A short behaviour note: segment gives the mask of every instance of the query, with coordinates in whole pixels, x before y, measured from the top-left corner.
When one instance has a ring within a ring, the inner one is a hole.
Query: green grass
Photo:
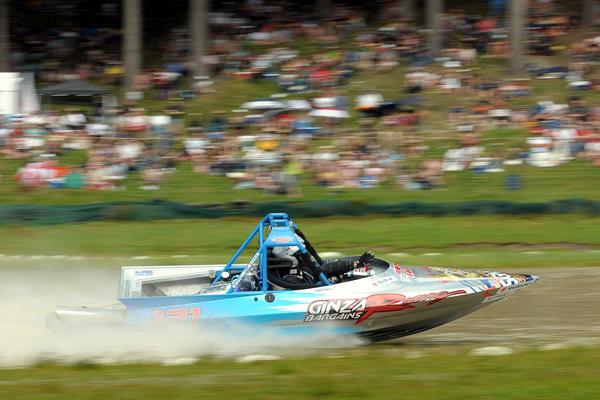
[[[409,264],[426,264],[492,268],[579,266],[600,266],[600,219],[580,216],[560,216],[527,218],[479,217],[427,217],[385,218],[379,217],[346,219],[342,218],[295,219],[318,250],[325,252],[332,251],[353,254],[370,249],[383,258]],[[245,218],[220,220],[182,220],[139,222],[104,222],[34,227],[1,227],[0,234],[3,238],[0,250],[5,256],[0,265],[13,266],[17,261],[12,255],[32,256],[41,255],[99,257],[93,265],[144,264],[175,264],[199,262],[226,262],[256,223],[255,219]],[[66,261],[56,256],[56,261],[40,261],[30,257],[18,262],[34,265],[81,265],[82,261]],[[135,256],[148,256],[153,258],[141,261]],[[184,259],[172,258],[173,255],[188,255]]]
[[[82,363],[71,366],[42,364],[34,368],[3,370],[0,379],[0,397],[13,400],[30,399],[187,399],[191,398],[214,399],[230,398],[265,399],[420,399],[562,399],[585,400],[596,398],[600,388],[596,368],[600,363],[600,348],[577,348],[549,351],[534,350],[496,357],[470,356],[462,347],[444,351],[429,351],[419,358],[410,358],[410,352],[400,346],[387,345],[342,351],[332,356],[327,354],[317,357],[288,359],[241,364],[225,360],[203,360],[191,365],[176,366],[138,365],[103,366],[90,363]]]
[[[578,161],[572,162],[559,167],[546,169],[527,166],[516,166],[507,168],[505,172],[490,174],[477,174],[469,171],[445,174],[446,185],[443,189],[430,191],[406,191],[392,182],[385,183],[378,188],[357,190],[324,188],[311,183],[307,176],[301,182],[303,197],[290,199],[284,196],[263,194],[260,190],[232,190],[233,182],[226,178],[196,174],[191,169],[188,163],[181,164],[177,172],[168,176],[159,191],[144,191],[139,188],[139,176],[133,173],[124,183],[126,190],[118,191],[97,191],[86,189],[75,190],[55,189],[40,189],[33,191],[22,191],[18,189],[18,183],[10,178],[24,161],[0,159],[0,173],[2,180],[0,187],[0,204],[77,204],[127,200],[149,200],[158,198],[189,203],[209,203],[233,201],[314,200],[327,199],[350,200],[359,200],[369,202],[389,202],[412,201],[445,202],[486,199],[519,201],[523,202],[575,198],[600,199],[600,191],[596,188],[600,178],[600,168],[595,168]],[[521,175],[523,188],[516,191],[505,190],[504,181],[509,174]],[[69,155],[64,163],[79,163],[82,156],[79,151]],[[490,135],[499,135],[508,131],[495,131]],[[448,147],[445,141],[439,145]],[[440,147],[439,153],[446,148]]]

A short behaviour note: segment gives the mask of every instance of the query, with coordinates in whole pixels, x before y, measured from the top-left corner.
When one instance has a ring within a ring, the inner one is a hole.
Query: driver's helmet
[[[275,246],[277,247],[273,247],[272,252],[275,256],[284,258],[282,257],[292,256],[297,252],[299,251],[299,247],[295,246]]]
[[[275,256],[284,258],[287,256],[292,256],[301,249],[297,246],[277,246],[272,248],[272,252]],[[296,238],[300,243],[304,244],[304,240],[299,236],[295,234]]]

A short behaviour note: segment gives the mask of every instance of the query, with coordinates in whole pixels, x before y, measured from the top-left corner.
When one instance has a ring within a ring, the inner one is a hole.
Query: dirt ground
[[[402,342],[416,344],[428,344],[476,342],[510,343],[514,344],[551,343],[577,344],[600,343],[600,268],[578,268],[524,269],[517,272],[534,274],[543,277],[534,286],[520,291],[501,303],[497,303],[446,325],[427,332],[402,339]]]

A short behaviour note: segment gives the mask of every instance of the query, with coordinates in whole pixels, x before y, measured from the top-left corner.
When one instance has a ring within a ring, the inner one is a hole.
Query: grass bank
[[[334,251],[349,254],[371,249],[384,258],[405,263],[483,267],[596,266],[600,265],[600,219],[571,215],[515,218],[484,216],[462,217],[422,217],[388,218],[380,217],[295,219],[318,250],[324,252]],[[0,234],[3,238],[0,244],[0,265],[12,263],[17,260],[40,264],[46,261],[41,255],[64,263],[66,257],[80,256],[114,260],[114,264],[161,263],[225,262],[258,221],[250,218],[228,218],[219,220],[180,220],[141,222],[104,222],[32,227],[1,227]]]
[[[0,159],[0,173],[2,180],[0,187],[0,204],[78,204],[128,200],[142,200],[163,199],[196,204],[236,201],[249,201],[253,202],[291,200],[359,200],[365,202],[396,202],[407,201],[452,202],[475,200],[505,200],[521,202],[544,201],[571,198],[600,199],[597,183],[600,179],[600,168],[593,168],[581,161],[575,161],[558,167],[546,169],[524,166],[508,167],[505,172],[492,174],[480,174],[469,171],[445,174],[446,185],[443,189],[427,191],[408,191],[391,182],[386,182],[377,188],[357,190],[325,188],[311,183],[307,176],[301,180],[302,198],[289,198],[280,195],[266,194],[257,189],[234,190],[232,181],[223,177],[202,175],[192,172],[189,163],[182,163],[177,172],[168,176],[159,191],[145,191],[140,189],[140,180],[138,174],[131,174],[124,183],[124,191],[100,191],[85,189],[40,189],[32,191],[19,190],[17,180],[10,179],[25,161]],[[505,179],[512,174],[520,175],[522,189],[513,191],[506,190]],[[71,154],[65,164],[83,162],[83,154]]]
[[[342,398],[347,399],[490,399],[589,399],[597,397],[600,387],[595,366],[600,365],[600,348],[575,348],[550,351],[534,350],[496,357],[471,355],[463,348],[423,353],[392,345],[385,345],[350,350],[314,357],[257,362],[246,364],[220,360],[205,360],[189,365],[168,366],[154,365],[132,365],[104,366],[88,363],[66,366],[43,364],[33,368],[14,370],[3,370],[0,380],[0,397],[15,400],[44,399],[187,399],[192,398],[215,399],[240,397],[246,399],[279,399],[283,398],[306,399]]]

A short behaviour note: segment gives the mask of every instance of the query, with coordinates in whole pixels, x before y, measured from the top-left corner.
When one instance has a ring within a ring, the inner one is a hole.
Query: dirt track
[[[600,267],[580,268],[520,269],[520,273],[530,273],[543,277],[533,287],[522,290],[502,303],[498,303],[453,322],[425,333],[402,339],[405,343],[420,344],[479,342],[504,342],[528,344],[532,342],[553,343],[568,343],[572,344],[600,342]]]
[[[447,345],[508,345],[512,347],[525,347],[541,345],[557,345],[600,344],[600,267],[590,268],[562,268],[519,270],[524,273],[532,273],[543,278],[532,287],[522,290],[503,303],[495,304],[456,321],[424,333],[401,339],[397,342],[416,346]],[[16,268],[1,268],[0,274],[3,290],[0,303],[5,324],[1,336],[6,347],[0,354],[0,364],[34,360],[50,349],[59,354],[90,354],[90,345],[98,346],[105,341],[100,337],[91,340],[89,336],[69,338],[54,337],[44,326],[45,317],[56,305],[109,304],[115,301],[119,270],[113,269],[88,267],[86,268],[48,268],[44,269]],[[138,337],[121,339],[120,348],[109,342],[110,348],[130,352],[132,348],[146,353],[148,343],[138,342]],[[173,350],[174,357],[188,354],[188,348],[182,347]]]

